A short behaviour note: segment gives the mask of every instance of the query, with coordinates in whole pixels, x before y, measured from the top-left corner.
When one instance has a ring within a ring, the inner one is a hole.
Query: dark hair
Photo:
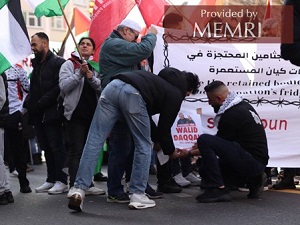
[[[200,84],[198,75],[195,74],[190,72],[182,71],[184,74],[186,78],[187,82],[187,91],[191,92],[191,94],[197,94],[199,90]]]
[[[215,90],[221,86],[225,86],[225,85],[222,81],[216,80],[210,83],[206,86],[205,85],[204,89],[206,92],[211,92]]]
[[[163,23],[163,27],[166,28],[173,28],[173,26],[178,24],[179,23],[183,21],[183,17],[180,15],[176,13],[170,13],[166,15],[165,16],[162,23]]]
[[[42,32],[38,32],[34,34],[31,38],[34,36],[37,36],[41,39],[47,40],[49,43],[49,38],[46,33]]]
[[[92,38],[88,37],[82,37],[79,41],[78,45],[80,45],[83,40],[87,39],[91,41],[94,51],[96,47],[95,42]]]

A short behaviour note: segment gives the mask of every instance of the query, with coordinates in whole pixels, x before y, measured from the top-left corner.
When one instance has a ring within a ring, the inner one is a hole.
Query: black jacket
[[[55,55],[49,50],[43,63],[39,62],[34,58],[32,61],[33,70],[30,79],[30,90],[26,100],[23,106],[28,109],[29,114],[31,122],[38,121],[42,121],[44,122],[59,119],[58,115],[53,115],[59,113],[56,111],[57,103],[57,99],[60,93],[59,85],[59,72],[61,65],[66,61],[63,58]]]
[[[264,128],[258,115],[255,110],[251,105],[244,101],[230,108],[223,113],[218,124],[218,129],[217,136],[229,141],[234,141],[238,143],[256,159],[265,165],[267,165],[269,157],[268,152],[267,140]]]
[[[174,68],[166,68],[159,73],[159,75],[155,75],[149,72],[143,71],[135,71],[123,73],[115,75],[112,79],[119,79],[129,84],[130,84],[138,90],[142,96],[146,104],[147,109],[150,116],[156,114],[160,113],[159,119],[157,128],[151,126],[152,140],[155,141],[159,141],[164,153],[164,154],[171,155],[174,151],[175,147],[171,135],[171,128],[177,116],[187,92],[187,82],[185,76],[178,70]]]

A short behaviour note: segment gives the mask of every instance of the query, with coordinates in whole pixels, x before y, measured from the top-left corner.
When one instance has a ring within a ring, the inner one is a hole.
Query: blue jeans
[[[228,141],[217,136],[206,134],[202,134],[197,141],[199,150],[202,157],[202,164],[199,170],[200,175],[205,182],[209,187],[219,187],[225,184],[229,184],[242,185],[246,184],[252,177],[255,177],[264,172],[265,167],[262,163],[257,160],[248,152],[244,149],[236,142]]]
[[[80,189],[87,190],[92,180],[96,163],[102,147],[108,135],[117,121],[124,117],[128,126],[134,141],[135,150],[134,153],[133,165],[129,190],[130,193],[144,193],[145,191],[149,175],[149,170],[151,158],[150,120],[144,100],[138,91],[130,85],[116,79],[109,83],[103,91],[100,98],[92,121],[87,139],[80,162],[79,168],[76,176],[75,187]],[[124,151],[123,148],[118,148],[119,152]]]

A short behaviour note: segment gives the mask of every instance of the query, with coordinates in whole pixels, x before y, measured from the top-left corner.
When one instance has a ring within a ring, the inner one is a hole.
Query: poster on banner
[[[182,110],[178,113],[178,116],[173,125],[171,129],[172,137],[176,148],[183,149],[191,149],[192,146],[196,143],[198,138],[203,132],[202,127],[201,117],[202,111],[201,113],[201,108],[189,108],[189,104],[185,105],[187,106],[182,106]]]
[[[159,33],[154,53],[154,73],[156,74],[165,67],[174,67],[180,70],[189,71],[195,73],[199,76],[201,86],[197,95],[186,97],[180,112],[185,112],[186,109],[196,109],[201,108],[201,125],[196,125],[200,133],[216,134],[216,128],[213,122],[215,114],[211,106],[209,106],[204,87],[211,82],[215,80],[220,80],[224,82],[230,90],[235,92],[252,105],[260,115],[267,134],[270,158],[268,166],[277,167],[299,167],[300,155],[299,151],[300,141],[298,137],[300,122],[299,116],[300,110],[300,68],[293,65],[289,62],[282,59],[280,53],[280,43],[195,43],[168,43],[167,38],[168,34],[164,34],[164,28],[156,27]],[[199,118],[199,114],[195,112],[189,114],[194,118]],[[174,138],[175,143],[179,145],[184,144],[184,142],[178,144]]]

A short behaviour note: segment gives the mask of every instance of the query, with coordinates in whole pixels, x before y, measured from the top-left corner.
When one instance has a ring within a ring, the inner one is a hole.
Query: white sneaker
[[[68,206],[70,209],[75,210],[79,212],[81,212],[83,207],[83,203],[85,196],[85,191],[81,189],[73,187],[72,187],[69,192],[68,195],[71,194]]]
[[[201,182],[201,178],[200,180],[196,175],[195,176],[192,172],[190,173],[186,176],[184,178],[192,183],[191,184],[191,185],[198,186],[199,186]]]
[[[17,177],[19,175],[17,171],[15,170],[9,174],[11,175],[9,176],[13,177]]]
[[[104,195],[106,192],[103,190],[94,186],[92,187],[90,187],[85,193],[85,195]]]
[[[187,180],[183,177],[182,173],[181,173],[177,174],[177,175],[173,177],[176,183],[182,187],[184,187],[192,184],[191,183],[191,182]]]
[[[45,182],[44,184],[37,188],[35,188],[35,192],[38,193],[48,192],[48,190],[52,188],[54,185],[54,183]]]
[[[48,190],[48,194],[52,194],[52,195],[56,194],[60,194],[68,191],[68,186],[65,184],[59,181],[56,181],[56,182],[52,188]]]
[[[246,186],[242,187],[240,187],[239,186],[238,191],[243,192],[249,192],[249,188]],[[268,186],[264,186],[263,191],[268,191],[269,189],[269,187]]]
[[[151,200],[144,194],[137,194],[135,193],[130,196],[130,202],[128,206],[131,209],[142,209],[146,208],[155,207],[156,205],[155,201]]]

